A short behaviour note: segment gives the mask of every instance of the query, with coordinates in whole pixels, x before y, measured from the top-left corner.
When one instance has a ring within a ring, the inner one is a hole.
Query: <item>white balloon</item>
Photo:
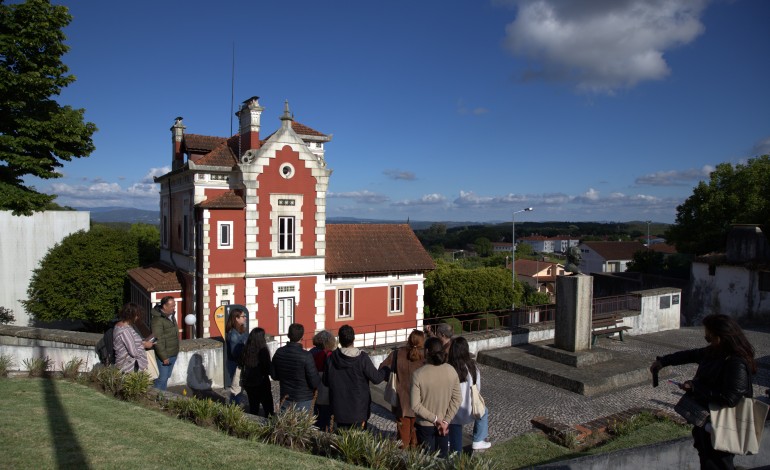
[[[193,314],[189,314],[185,316],[184,320],[185,324],[190,325],[194,325],[196,322],[196,316]]]

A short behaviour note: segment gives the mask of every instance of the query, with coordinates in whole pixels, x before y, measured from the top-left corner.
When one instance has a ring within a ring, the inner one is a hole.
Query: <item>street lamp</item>
[[[647,227],[647,243],[646,245],[649,250],[650,246],[650,227],[651,221],[647,220],[649,221],[646,221]]]
[[[515,211],[513,212],[512,217],[512,261],[511,265],[512,269],[512,287],[514,290],[514,297],[512,301],[512,310],[516,309],[515,308],[515,250],[516,246],[515,241],[515,214],[523,212],[533,211],[533,207],[529,207],[521,210]]]
[[[464,250],[460,250],[459,251],[455,251],[452,253],[453,259],[453,263],[455,260],[455,255],[458,253],[462,253],[464,259]]]

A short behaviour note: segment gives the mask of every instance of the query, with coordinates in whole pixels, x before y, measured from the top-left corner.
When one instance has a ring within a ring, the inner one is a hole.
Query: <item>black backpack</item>
[[[102,338],[97,342],[96,349],[99,359],[102,364],[107,366],[115,364],[114,337],[113,339],[114,327],[117,321],[111,321],[107,329],[103,334]]]

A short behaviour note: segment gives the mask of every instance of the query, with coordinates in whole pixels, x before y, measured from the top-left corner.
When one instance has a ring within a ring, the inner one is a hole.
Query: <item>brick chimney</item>
[[[243,102],[241,109],[236,114],[239,119],[240,150],[241,156],[247,151],[251,149],[258,149],[260,146],[260,140],[259,138],[261,114],[264,108],[259,105],[258,101],[259,97],[253,96]]]
[[[183,118],[178,116],[175,120],[174,124],[170,129],[172,133],[172,171],[184,165],[184,155],[181,149],[181,144],[185,127],[182,122]]]

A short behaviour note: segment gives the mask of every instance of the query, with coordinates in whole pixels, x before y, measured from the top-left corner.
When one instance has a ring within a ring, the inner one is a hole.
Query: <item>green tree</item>
[[[511,272],[497,267],[491,268],[484,267],[472,269],[465,269],[450,263],[439,261],[436,269],[427,275],[425,285],[425,301],[428,306],[432,316],[442,316],[510,308],[514,292],[511,286]],[[523,289],[517,284],[517,302],[522,298]]]
[[[94,330],[111,319],[124,302],[127,274],[127,270],[139,266],[137,239],[127,231],[114,229],[95,224],[88,232],[80,231],[66,237],[58,244],[51,248],[33,274],[27,293],[28,299],[21,303],[33,318],[39,321],[50,321],[62,319],[81,320]]]
[[[149,224],[141,223],[135,223],[130,226],[129,230],[129,234],[136,240],[139,260],[139,265],[146,265],[158,261],[160,252],[160,233],[158,227]]]
[[[522,259],[533,255],[534,251],[531,245],[527,243],[518,243],[516,246],[516,259]]]
[[[480,237],[475,240],[474,245],[476,251],[479,256],[483,257],[487,257],[491,255],[493,250],[493,247],[491,242],[488,238],[484,237]]]
[[[0,324],[6,324],[15,322],[15,317],[12,309],[8,309],[4,307],[0,307]]]
[[[651,274],[661,274],[664,270],[664,257],[663,253],[645,249],[634,253],[632,261],[627,264],[627,271]]]
[[[65,36],[61,30],[73,19],[65,6],[55,6],[44,0],[28,0],[22,3],[6,5],[0,2],[0,163],[0,209],[12,210],[15,215],[27,215],[44,209],[57,196],[41,193],[24,183],[24,177],[29,175],[44,179],[58,178],[62,176],[57,170],[64,161],[87,156],[94,150],[92,136],[96,129],[94,123],[84,122],[84,110],[59,105],[53,98],[76,79],[60,59],[70,49],[64,44]]]
[[[693,190],[693,194],[682,204],[678,206],[675,224],[669,227],[664,236],[669,242],[674,244],[679,252],[699,255],[712,252],[725,250],[727,236],[731,224],[743,223],[764,225],[766,233],[770,223],[770,155],[765,155],[747,160],[745,164],[733,165],[729,163],[720,163],[711,174],[709,182],[702,182]]]

